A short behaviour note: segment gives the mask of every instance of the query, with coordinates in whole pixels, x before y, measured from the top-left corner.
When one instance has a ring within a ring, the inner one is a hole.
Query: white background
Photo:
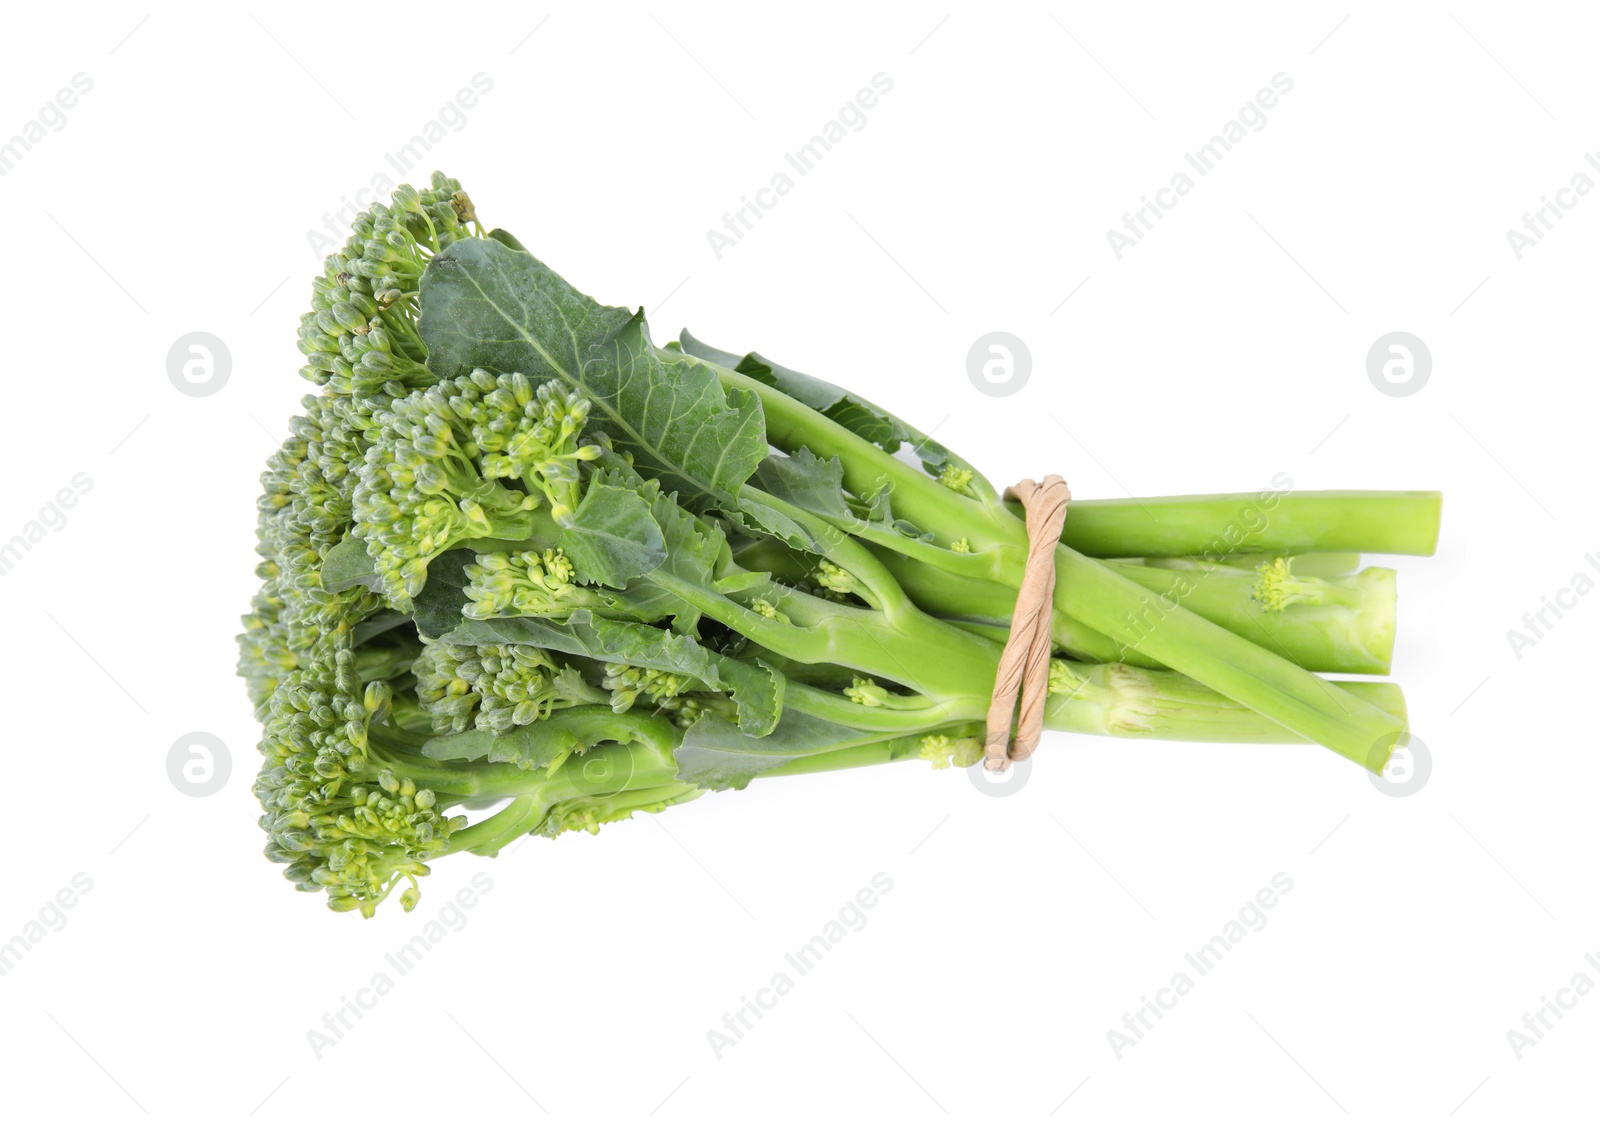
[[[477,4],[36,9],[9,15],[0,82],[0,139],[19,129],[79,71],[94,87],[4,178],[5,541],[81,472],[93,486],[0,582],[8,659],[7,818],[0,940],[24,929],[77,873],[93,887],[0,981],[0,1090],[15,1120],[209,1126],[367,1119],[575,1124],[1066,1123],[1420,1126],[1593,1121],[1600,992],[1584,999],[1518,1060],[1506,1037],[1599,950],[1593,661],[1600,597],[1587,596],[1519,659],[1506,633],[1581,572],[1600,580],[1593,501],[1595,251],[1600,199],[1586,197],[1519,261],[1504,234],[1582,169],[1600,140],[1593,24],[1576,6],[997,6],[504,6]],[[767,783],[585,835],[441,864],[414,915],[334,916],[264,862],[251,786],[258,730],[234,672],[236,623],[252,591],[256,477],[303,393],[294,329],[320,261],[306,238],[480,71],[494,86],[424,161],[462,179],[484,216],[605,302],[646,305],[661,342],[683,325],[725,349],[757,349],[902,411],[1003,482],[1058,470],[1081,497],[1259,489],[1282,471],[1300,488],[1439,488],[1448,495],[1438,557],[1403,560],[1397,674],[1434,767],[1419,793],[1394,799],[1348,762],[1319,749],[1156,746],[1050,735],[1025,789],[1002,800],[918,765]],[[879,871],[895,885],[854,932],[720,1060],[707,1035]],[[736,246],[716,257],[706,236],[879,71],[893,92]],[[1120,262],[1105,236],[1281,71],[1294,90]],[[306,1039],[478,871],[494,884],[453,932],[319,1060]],[[1120,1060],[1106,1037],[1280,871],[1294,890]],[[1010,398],[984,396],[966,377],[968,347],[994,329],[1018,334],[1032,350],[1032,379]],[[1387,396],[1367,379],[1367,348],[1394,329],[1428,342],[1433,375],[1415,396]],[[167,379],[168,347],[196,329],[227,342],[232,374],[215,396],[186,396]],[[168,781],[168,748],[198,730],[231,750],[231,775],[214,797],[187,797]]]

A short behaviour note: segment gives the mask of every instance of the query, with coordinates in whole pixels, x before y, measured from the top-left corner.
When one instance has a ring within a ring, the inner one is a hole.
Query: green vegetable
[[[685,334],[668,346],[653,345],[642,313],[594,303],[500,231],[484,231],[460,185],[437,174],[426,192],[405,187],[358,218],[345,248],[328,258],[299,331],[307,378],[319,385],[261,480],[259,591],[240,638],[240,669],[265,729],[257,788],[270,856],[296,885],[367,916],[396,890],[409,910],[432,860],[459,851],[491,854],[524,834],[559,835],[772,777],[905,760],[969,767],[980,759],[986,712],[1029,546],[1016,508],[974,468],[903,420],[847,391],[754,354],[725,354]],[[1275,488],[1254,494],[1073,502],[1057,551],[1047,728],[1082,733],[1189,741],[1319,743],[1377,772],[1408,729],[1398,686],[1322,679],[1321,674],[1387,674],[1396,626],[1394,571],[1359,567],[1359,553],[1432,553],[1441,499],[1429,492],[1293,492]]]

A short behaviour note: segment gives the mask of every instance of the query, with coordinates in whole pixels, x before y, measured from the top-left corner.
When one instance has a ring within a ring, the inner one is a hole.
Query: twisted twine
[[[985,745],[985,767],[993,773],[1031,756],[1042,734],[1045,702],[1048,693],[1053,593],[1056,578],[1055,555],[1071,494],[1065,479],[1050,474],[1040,484],[1026,478],[1006,491],[1006,498],[1020,501],[1024,509],[1029,551],[1015,606],[1009,637],[1001,656],[988,715]]]

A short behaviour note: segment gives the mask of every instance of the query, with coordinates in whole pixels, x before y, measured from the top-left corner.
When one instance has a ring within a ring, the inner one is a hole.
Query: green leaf
[[[463,590],[467,582],[465,567],[475,561],[476,553],[468,549],[452,549],[430,561],[426,584],[413,600],[413,618],[421,638],[430,642],[448,633],[464,620],[462,609],[467,602]]]
[[[582,609],[561,622],[531,618],[512,618],[464,622],[449,635],[449,643],[476,646],[491,644],[525,645],[608,663],[621,663],[694,677],[713,690],[731,693],[739,712],[739,730],[758,736],[772,731],[781,716],[785,679],[781,673],[763,663],[756,665],[714,653],[690,637],[648,625],[597,617]]]
[[[524,770],[548,769],[558,765],[573,754],[583,752],[602,742],[624,743],[638,738],[641,732],[635,720],[627,714],[618,714],[603,706],[585,706],[556,711],[549,718],[499,734],[484,729],[431,738],[422,748],[423,755],[439,761],[485,761],[511,763]]]
[[[525,251],[524,245],[513,235],[504,229],[497,228],[490,231],[488,238],[496,241],[514,250]]]
[[[669,343],[667,349],[676,348],[678,352],[697,357],[729,369],[737,370],[740,363],[743,359],[742,355],[718,349],[696,339],[685,328],[681,331],[679,340]]]
[[[784,766],[797,758],[769,753],[759,753],[729,747],[722,739],[724,735],[741,733],[738,729],[719,719],[714,729],[706,725],[713,720],[708,715],[690,728],[690,733],[701,731],[697,738],[687,736],[674,755],[679,767],[678,779],[701,788],[713,790],[743,789],[754,779]]]
[[[737,512],[730,511],[727,516],[744,530],[755,535],[772,537],[794,548],[813,554],[824,554],[825,548],[810,531],[788,514],[748,495],[741,497]]]
[[[449,643],[469,645],[504,644],[533,646],[610,663],[623,663],[682,674],[701,680],[714,689],[721,689],[717,655],[692,638],[648,625],[597,617],[587,610],[579,610],[560,622],[541,618],[506,618],[465,622],[449,635]]]
[[[621,593],[615,594],[617,609],[625,609],[632,618],[654,622],[672,616],[676,630],[687,635],[696,636],[702,613],[665,583],[672,580],[712,593],[718,592],[714,575],[727,549],[726,539],[718,525],[701,520],[678,505],[676,496],[663,494],[657,481],[645,482],[628,463],[609,451],[597,464],[601,469],[591,481],[631,493],[643,501],[658,531],[665,555],[649,572],[635,576]]]
[[[352,533],[347,535],[324,556],[320,573],[323,588],[330,593],[336,593],[361,585],[381,595],[384,591],[377,576],[376,567],[364,539]]]
[[[559,377],[591,402],[589,425],[631,456],[642,477],[659,479],[665,489],[678,492],[692,509],[703,509],[703,501],[730,501],[768,451],[759,400],[747,392],[724,393],[713,369],[684,353],[658,351],[650,341],[643,314],[601,305],[579,292],[537,258],[493,240],[461,240],[433,258],[421,281],[422,314],[417,327],[429,349],[428,366],[440,376],[455,376],[479,366],[495,372]]]
[[[783,366],[756,353],[747,353],[741,357],[707,345],[685,329],[677,338],[684,352],[736,371],[778,390],[893,455],[914,433],[902,420],[874,404],[835,384]]]
[[[652,514],[650,503],[632,490],[610,484],[597,477],[593,480],[575,512],[571,524],[561,533],[560,546],[579,571],[581,579],[595,581],[613,588],[622,588],[632,579],[655,569],[667,559],[667,551],[662,531]]]
[[[837,455],[824,460],[818,458],[808,449],[802,447],[791,454],[771,453],[762,462],[752,479],[752,484],[769,494],[820,516],[848,521],[853,518],[843,487],[843,466]]]
[[[678,503],[676,497],[663,494],[655,484],[647,483],[637,488],[649,502],[652,515],[664,536],[667,556],[660,570],[681,582],[708,592],[716,592],[714,578],[718,564],[727,550],[726,538],[719,527],[697,518]],[[672,599],[680,609],[675,615],[674,626],[680,633],[693,634],[699,625],[700,612],[675,595]],[[630,600],[643,599],[653,586],[649,578],[643,578],[627,593]]]
[[[679,334],[680,351],[737,371],[779,391],[893,455],[904,444],[910,444],[927,472],[936,476],[946,465],[973,471],[976,479],[991,492],[986,481],[964,460],[900,418],[852,392],[831,383],[776,363],[755,352],[737,355],[706,345],[685,329]]]
[[[728,687],[738,708],[739,728],[745,735],[758,737],[770,734],[781,721],[786,678],[781,671],[759,659],[752,664],[724,657],[719,660],[718,669],[724,685]]]
[[[351,645],[357,647],[402,624],[411,622],[411,615],[404,612],[390,610],[377,613],[355,625],[352,632]]]
[[[737,572],[713,581],[713,590],[720,595],[729,596],[752,591],[764,592],[776,583],[770,572]]]
[[[564,665],[550,680],[559,698],[573,704],[609,704],[610,697],[609,692],[586,681],[584,675],[573,667]]]
[[[911,524],[894,518],[891,506],[892,482],[880,481],[875,491],[852,502],[843,485],[843,467],[837,455],[822,461],[803,446],[792,453],[771,453],[758,469],[749,485],[807,512],[827,518],[837,527],[852,532],[868,522],[911,538],[931,539]],[[795,536],[797,525],[768,506],[764,506],[747,491],[740,497],[740,508],[750,520],[743,524],[781,539],[793,547],[819,553],[820,547],[809,543],[809,535]]]
[[[680,780],[708,789],[743,789],[751,780],[802,757],[883,742],[889,735],[865,732],[792,710],[786,711],[771,733],[755,737],[716,715],[707,714],[690,726],[674,755]]]
[[[488,758],[491,762],[507,762],[529,770],[557,766],[568,757],[602,741],[626,742],[633,734],[626,726],[616,724],[616,716],[606,707],[589,707],[557,712],[535,724],[514,729],[498,736],[492,745]],[[569,718],[579,709],[602,711],[594,718]]]
[[[438,761],[486,761],[498,736],[493,731],[473,729],[459,733],[433,737],[424,744],[422,751],[424,755]]]
[[[752,533],[767,535],[808,553],[826,554],[825,548],[805,521],[814,516],[825,520],[835,529],[859,535],[869,523],[890,532],[916,537],[921,535],[905,523],[893,520],[890,505],[892,484],[882,480],[866,498],[852,498],[843,487],[843,467],[837,455],[825,460],[817,458],[809,449],[802,447],[791,453],[772,453],[764,460],[739,500],[737,513],[728,512],[731,518]],[[777,501],[803,513],[802,520],[776,506]]]
[[[582,294],[537,259],[498,240],[460,240],[432,259],[420,283],[422,312],[417,327],[428,348],[428,368],[441,377],[460,376],[479,366],[498,373],[521,372],[529,376],[550,375],[571,377],[590,346],[606,341],[633,318],[627,309],[603,306]]]

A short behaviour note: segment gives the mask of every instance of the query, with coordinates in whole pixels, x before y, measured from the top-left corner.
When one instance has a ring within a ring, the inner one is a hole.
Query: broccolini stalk
[[[1046,704],[1045,727],[1052,731],[1109,737],[1240,744],[1297,744],[1307,740],[1181,675],[1114,664],[1089,665],[1054,659],[1051,665],[1051,693]],[[983,723],[972,720],[953,726],[948,724],[922,735],[913,746],[904,736],[876,737],[804,757],[787,760],[760,774],[764,779],[869,766],[913,758],[931,761],[936,768],[972,766],[982,759]],[[1399,687],[1391,683],[1351,682],[1332,684],[1405,722],[1406,706]]]
[[[1380,773],[1404,730],[1400,720],[1170,601],[1164,607],[1152,592],[1063,544],[1056,553],[1055,609],[1260,713],[1288,729]],[[975,552],[966,554],[936,550],[917,538],[895,537],[864,522],[839,521],[840,527],[910,556],[935,560],[959,575],[980,575],[1017,588],[1026,554],[1026,535],[1021,522],[1001,506],[982,504],[947,488],[877,448],[843,426],[761,382],[721,366],[713,366],[725,387],[759,397],[766,415],[768,440],[787,452],[805,448],[818,456],[840,458],[844,485],[860,497],[875,494],[890,482],[897,515],[944,544],[966,538]],[[1184,543],[1112,546],[1111,555],[1184,554],[1206,551],[1192,539],[1200,525],[1184,519]],[[1237,504],[1236,495],[1195,501],[1210,516]],[[1361,505],[1345,499],[1335,504],[1321,500],[1355,525]]]
[[[1301,603],[1297,610],[1279,602],[1267,603],[1258,597],[1259,580],[1257,572],[1227,567],[1168,569],[1107,560],[1105,566],[1158,595],[1312,672],[1388,674],[1396,617],[1392,570],[1367,570],[1367,580],[1340,602]],[[884,551],[885,563],[919,605],[964,625],[1008,626],[1015,605],[1016,591],[998,583],[951,575],[927,563]],[[1157,664],[1134,647],[1122,645],[1058,610],[1052,615],[1052,642],[1070,656],[1098,662],[1122,662],[1149,667]]]
[[[1251,494],[1223,494],[1073,501],[1068,514],[1061,541],[1080,552],[1098,557],[1193,556],[1211,560],[1248,552],[1290,555],[1314,551],[1431,555],[1436,549],[1442,496],[1434,491],[1297,491],[1276,487]]]
[[[1254,574],[1260,565],[1271,562],[1280,557],[1280,552],[1232,554],[1214,561],[1199,557],[1153,557],[1123,559],[1130,564],[1141,564],[1156,568],[1175,569],[1225,569]],[[1345,576],[1356,573],[1360,568],[1361,554],[1354,552],[1329,552],[1298,553],[1293,557],[1295,572],[1305,576],[1328,577]]]
[[[1051,665],[1051,695],[1046,708],[1046,726],[1050,729],[1124,737],[1216,742],[1289,744],[1306,740],[1249,709],[1181,675],[1118,664],[1086,665],[1056,659]],[[1387,682],[1336,682],[1329,684],[1398,719],[1404,729],[1406,708],[1399,686]]]
[[[1269,718],[1285,728],[1357,762],[1375,773],[1382,771],[1393,749],[1404,742],[1405,726],[1399,719],[1286,660],[1181,608],[1164,606],[1148,590],[1063,546],[1057,551],[1057,604],[1081,618],[1090,627],[1106,633]]]
[[[1375,573],[1388,574],[1392,581],[1392,570],[1367,570],[1361,577],[1328,579],[1307,575],[1296,567],[1299,558],[1276,557],[1262,562],[1256,569],[1252,594],[1259,604],[1276,612],[1298,605],[1313,608],[1325,606],[1342,607],[1360,607],[1370,586],[1362,583]]]
[[[1105,567],[1179,603],[1201,616],[1311,671],[1369,674],[1389,674],[1395,636],[1395,571],[1371,566],[1353,578],[1292,577],[1283,557],[1254,575],[1226,570],[1168,570],[1108,561]]]
[[[1045,726],[1048,730],[1089,735],[1158,738],[1183,741],[1296,744],[1305,739],[1181,674],[1117,664],[1087,664],[1055,658],[1051,662]],[[794,710],[869,733],[943,732],[950,723],[979,723],[976,711],[958,712],[914,698],[906,698],[885,710],[876,699],[845,691],[852,701],[840,704],[838,696],[791,684],[790,704]],[[1405,722],[1406,706],[1399,687],[1391,683],[1365,681],[1330,684]]]

